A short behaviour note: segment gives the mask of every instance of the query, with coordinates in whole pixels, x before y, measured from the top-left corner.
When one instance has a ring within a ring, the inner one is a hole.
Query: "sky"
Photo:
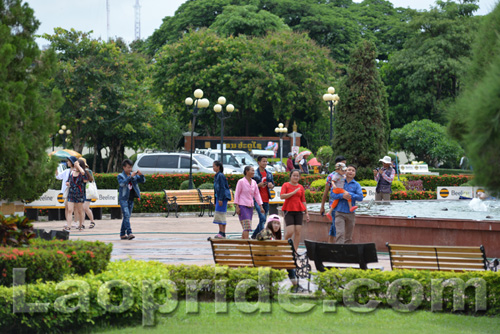
[[[122,37],[128,44],[135,39],[135,5],[137,0],[25,0],[35,12],[35,16],[41,23],[37,34],[41,35],[45,33],[52,34],[55,27],[61,27],[68,30],[72,28],[83,32],[94,31],[92,37],[105,40],[109,38]],[[139,0],[140,5],[141,31],[140,37],[144,39],[150,36],[155,30],[159,28],[165,16],[173,16],[178,7],[187,0]],[[395,7],[409,7],[415,9],[428,9],[435,4],[435,0],[391,0]],[[475,15],[485,15],[492,11],[498,0],[479,0],[480,9]],[[109,37],[107,26],[106,2],[109,3],[110,12],[109,19]],[[40,38],[36,41],[42,46],[49,43],[45,40]]]

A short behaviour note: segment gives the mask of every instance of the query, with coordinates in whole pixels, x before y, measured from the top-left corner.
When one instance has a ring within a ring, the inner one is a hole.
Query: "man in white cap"
[[[376,201],[390,201],[390,195],[392,191],[391,188],[392,184],[395,174],[395,170],[392,166],[392,162],[391,157],[387,156],[382,157],[379,161],[383,163],[383,168],[376,168],[374,171],[374,177],[377,182],[375,198]]]

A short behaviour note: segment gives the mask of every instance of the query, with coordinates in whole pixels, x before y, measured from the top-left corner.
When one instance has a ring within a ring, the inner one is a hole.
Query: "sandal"
[[[85,226],[83,225],[81,225],[81,228],[79,225],[78,230],[81,231],[83,229],[85,229]]]
[[[93,222],[90,222],[89,229],[91,229],[95,227],[95,222],[91,221]]]
[[[63,230],[70,231],[71,229],[72,228],[67,225],[64,225]]]

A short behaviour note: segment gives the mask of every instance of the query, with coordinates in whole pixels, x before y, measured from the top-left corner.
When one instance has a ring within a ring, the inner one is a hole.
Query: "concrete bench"
[[[488,270],[497,271],[499,263],[498,258],[490,261],[486,258],[485,250],[483,246],[470,247],[464,246],[430,246],[394,244],[386,243],[389,252],[392,269],[411,269],[424,270],[447,271],[483,271]]]

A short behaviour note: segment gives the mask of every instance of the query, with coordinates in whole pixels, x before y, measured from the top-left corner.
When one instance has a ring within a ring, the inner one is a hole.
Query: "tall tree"
[[[54,53],[49,51],[42,54],[35,41],[34,35],[40,23],[35,19],[33,10],[26,3],[22,4],[22,0],[1,0],[0,5],[0,165],[0,199],[6,200],[35,199],[45,192],[53,179],[56,161],[51,162],[47,155],[46,150],[50,145],[50,136],[56,133],[56,110],[61,101],[60,94],[57,90],[51,91],[45,91],[46,86],[56,68],[56,59]]]
[[[336,155],[343,154],[350,163],[354,163],[362,167],[375,165],[381,157],[387,153],[387,149],[389,129],[387,96],[384,85],[379,75],[376,64],[377,51],[373,42],[362,41],[352,53],[347,75],[338,90],[340,101],[334,125],[334,139],[333,148]]]
[[[273,132],[278,120],[286,123],[293,120],[300,121],[314,121],[324,107],[319,94],[335,76],[335,65],[328,55],[328,50],[317,46],[307,35],[284,31],[269,34],[262,38],[249,38],[245,36],[222,38],[212,31],[204,29],[186,34],[182,40],[172,45],[166,45],[158,55],[154,70],[154,90],[157,96],[162,99],[165,110],[174,111],[186,125],[191,117],[185,110],[183,99],[188,96],[197,88],[202,88],[206,96],[213,101],[220,95],[224,95],[228,101],[236,106],[238,112],[226,122],[226,134],[266,135]],[[218,133],[217,128],[218,124],[215,113],[209,110],[199,120],[197,131],[206,134]]]
[[[130,53],[126,44],[119,40],[107,42],[93,39],[86,33],[73,30],[69,31],[56,27],[54,35],[43,35],[51,42],[51,46],[58,51],[61,67],[54,79],[54,86],[60,88],[66,101],[60,109],[61,120],[72,129],[72,145],[77,151],[81,151],[85,145],[93,145],[96,156],[101,154],[101,148],[110,147],[109,163],[106,169],[109,172],[120,170],[125,147],[136,147],[139,139],[149,136],[149,122],[154,123],[154,116],[158,114],[159,106],[149,93],[150,80],[145,59],[136,53]],[[94,163],[98,160],[95,155]]]
[[[465,81],[466,83],[456,103],[450,110],[449,116],[450,120],[449,128],[452,135],[461,141],[465,147],[466,153],[474,169],[476,183],[498,194],[500,193],[500,173],[498,167],[500,163],[500,94],[500,4],[485,19],[475,37],[475,43],[473,49],[473,58]]]
[[[472,32],[476,30],[477,17],[473,17],[473,12],[478,9],[477,0],[465,0],[458,3],[447,1],[437,1],[437,6],[429,11],[420,12],[410,23],[410,28],[417,33],[405,42],[404,49],[393,54],[382,67],[382,76],[388,88],[391,126],[398,128],[414,120],[428,119],[441,124],[445,124],[445,111],[458,95],[463,74],[469,60],[472,41]]]

